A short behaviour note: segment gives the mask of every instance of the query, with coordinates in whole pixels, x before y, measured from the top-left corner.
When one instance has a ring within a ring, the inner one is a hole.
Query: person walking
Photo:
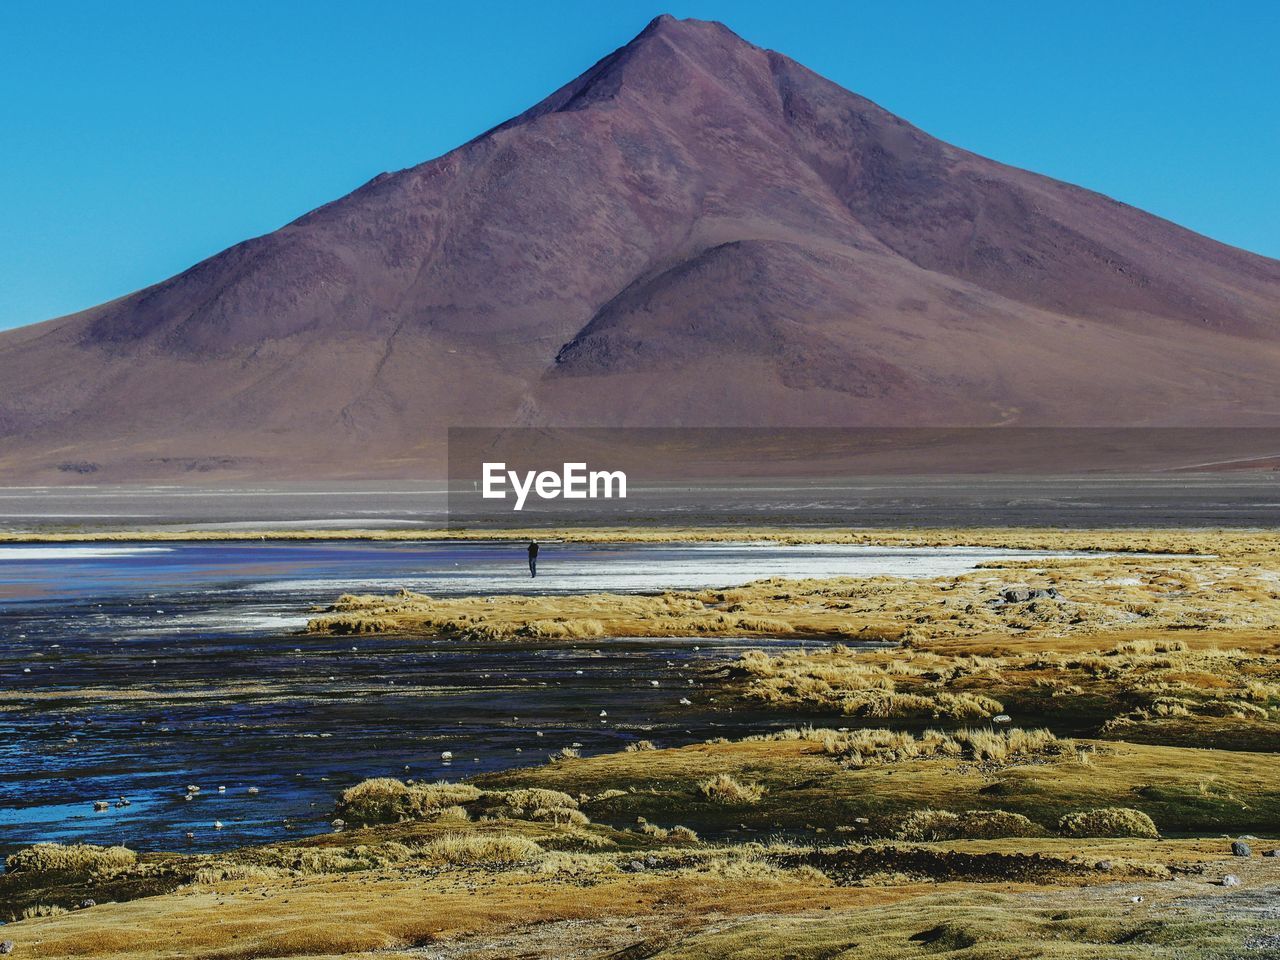
[[[539,549],[539,543],[535,540],[529,543],[528,548],[528,561],[531,577],[536,577],[537,573],[537,560]]]

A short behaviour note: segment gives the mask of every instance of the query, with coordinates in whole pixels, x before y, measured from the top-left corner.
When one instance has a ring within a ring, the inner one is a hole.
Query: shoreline
[[[129,542],[305,542],[350,541],[497,543],[537,540],[543,543],[751,543],[882,546],[887,547],[1001,547],[1009,549],[1049,549],[1085,552],[1174,553],[1212,553],[1208,540],[1225,537],[1235,539],[1265,536],[1270,527],[1131,528],[1107,526],[1085,528],[972,526],[930,527],[853,527],[832,531],[829,526],[764,525],[755,527],[657,526],[653,527],[625,526],[568,528],[514,528],[499,530],[436,529],[273,529],[268,526],[252,530],[152,529],[69,531],[0,531],[0,544],[63,544]]]

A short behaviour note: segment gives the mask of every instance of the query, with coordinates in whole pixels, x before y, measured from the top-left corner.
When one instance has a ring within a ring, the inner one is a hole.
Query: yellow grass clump
[[[1023,815],[1002,810],[968,810],[957,812],[927,808],[911,812],[901,819],[894,830],[895,839],[922,842],[932,842],[967,839],[995,839],[1044,836],[1045,831]]]
[[[64,845],[56,843],[39,843],[11,854],[5,861],[7,873],[18,873],[65,872],[79,874],[89,874],[134,866],[137,861],[137,853],[123,846],[106,847],[83,844]]]
[[[761,801],[765,791],[761,785],[753,783],[742,783],[728,774],[721,774],[698,784],[698,792],[707,799],[719,804],[752,804]]]
[[[385,823],[424,818],[443,809],[476,800],[481,796],[481,791],[474,786],[444,782],[433,784],[408,784],[393,778],[374,778],[360,783],[342,792],[338,802],[338,810],[350,821],[364,823]]]
[[[513,834],[467,833],[445,834],[422,847],[422,858],[449,864],[469,866],[475,865],[498,866],[531,862],[543,855],[543,848],[528,838]]]
[[[906,731],[893,731],[882,729],[860,729],[847,732],[812,731],[807,736],[820,740],[825,751],[840,758],[845,765],[855,767],[943,757],[960,758],[995,766],[1042,758],[1069,755],[1076,752],[1075,742],[1060,738],[1045,729],[1014,729],[1000,730],[963,729],[948,733],[928,729],[918,736]]]
[[[1060,833],[1073,837],[1103,837],[1156,839],[1160,833],[1148,814],[1130,808],[1110,807],[1087,810],[1068,814],[1059,819],[1058,828]]]

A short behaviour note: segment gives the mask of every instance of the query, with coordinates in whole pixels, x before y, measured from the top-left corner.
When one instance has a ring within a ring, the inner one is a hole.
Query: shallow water
[[[255,543],[0,547],[0,853],[41,840],[123,843],[138,849],[208,849],[275,840],[326,829],[338,790],[369,775],[436,779],[543,761],[549,753],[574,744],[585,754],[610,751],[640,737],[673,744],[780,728],[821,717],[735,711],[700,684],[703,668],[763,642],[680,638],[486,644],[434,639],[318,637],[299,633],[310,606],[328,602],[343,590],[410,588],[438,593],[552,592],[725,586],[765,576],[934,576],[961,572],[989,559],[1040,556],[1012,551],[751,545],[543,545],[537,580],[528,578],[522,545],[477,543]],[[92,802],[120,797],[131,804],[94,813]],[[202,788],[187,800],[188,784]]]

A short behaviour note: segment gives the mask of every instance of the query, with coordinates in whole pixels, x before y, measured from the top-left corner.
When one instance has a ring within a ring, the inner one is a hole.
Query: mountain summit
[[[160,284],[75,315],[0,334],[0,476],[152,478],[190,470],[223,469],[242,476],[417,475],[440,460],[444,427],[458,425],[1280,425],[1280,263],[1223,245],[1101,195],[998,163],[947,145],[780,54],[750,45],[721,24],[660,17],[623,47],[526,112],[439,158],[374,180],[270,234],[241,243]]]

